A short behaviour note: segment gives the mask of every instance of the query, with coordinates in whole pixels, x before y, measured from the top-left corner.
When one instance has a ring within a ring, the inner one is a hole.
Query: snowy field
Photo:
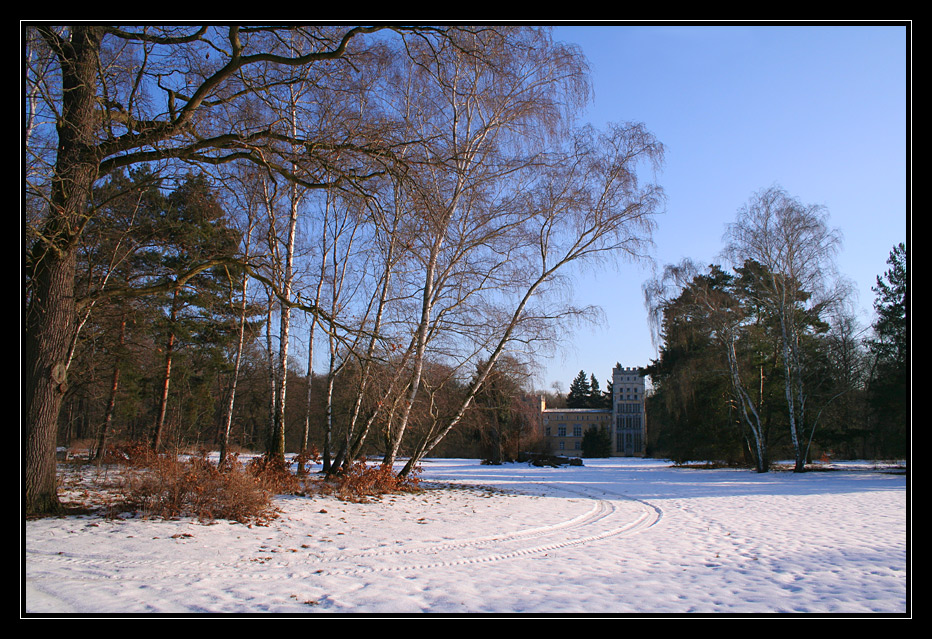
[[[848,464],[833,472],[755,474],[746,470],[673,468],[663,460],[585,460],[585,467],[535,468],[522,463],[487,467],[474,460],[427,460],[423,465],[423,492],[390,496],[365,504],[343,502],[331,497],[279,497],[280,517],[268,526],[129,518],[113,520],[79,516],[25,522],[21,616],[232,614],[472,615],[491,614],[539,616],[708,614],[736,616],[794,613],[813,615],[896,617],[911,616],[907,475],[885,472],[867,464]]]

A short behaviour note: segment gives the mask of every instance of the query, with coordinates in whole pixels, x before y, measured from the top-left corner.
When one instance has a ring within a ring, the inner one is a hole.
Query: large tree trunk
[[[62,401],[66,388],[66,370],[64,362],[70,340],[74,314],[74,281],[75,253],[72,249],[59,255],[46,255],[42,260],[34,281],[36,299],[32,300],[26,319],[24,343],[25,462],[24,481],[24,505],[26,513],[57,513],[61,508],[57,495],[55,451],[58,421]]]
[[[53,34],[42,32],[61,62],[63,92],[58,154],[53,178],[47,221],[26,262],[31,286],[24,326],[24,473],[24,508],[27,513],[53,513],[61,510],[56,488],[55,446],[58,420],[63,396],[66,389],[67,356],[74,328],[76,243],[91,188],[97,175],[99,164],[94,148],[95,97],[97,60],[102,30],[98,27],[78,26],[73,29],[71,43],[63,43]]]

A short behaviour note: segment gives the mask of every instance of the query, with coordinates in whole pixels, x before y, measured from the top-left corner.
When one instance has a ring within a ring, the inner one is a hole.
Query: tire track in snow
[[[26,549],[27,563],[40,572],[42,563],[55,564],[66,563],[79,571],[80,577],[104,580],[130,580],[151,579],[151,571],[157,568],[159,581],[208,575],[212,577],[254,581],[313,578],[323,575],[344,575],[416,571],[493,563],[538,555],[598,542],[609,538],[635,535],[657,524],[664,515],[661,510],[647,502],[609,491],[551,483],[546,485],[548,497],[577,496],[594,502],[585,513],[546,525],[451,541],[427,542],[412,541],[404,548],[362,548],[357,551],[301,553],[274,551],[252,558],[238,557],[231,561],[209,561],[202,558],[164,560],[90,555],[79,556]]]

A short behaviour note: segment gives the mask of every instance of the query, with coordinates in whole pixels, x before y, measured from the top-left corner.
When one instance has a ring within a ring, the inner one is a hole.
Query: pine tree
[[[872,289],[877,295],[874,305],[878,316],[873,325],[875,338],[868,343],[875,360],[869,391],[871,410],[876,428],[875,437],[881,454],[900,456],[904,454],[907,446],[908,402],[907,382],[908,378],[908,320],[909,316],[908,302],[907,252],[905,244],[901,243],[892,250],[888,260],[890,267],[883,276],[877,278],[877,286]]]
[[[568,408],[585,408],[589,407],[591,390],[589,381],[584,370],[580,370],[580,372],[571,384],[566,401]]]
[[[594,374],[590,375],[589,390],[589,396],[588,407],[593,408],[601,408],[603,399],[598,380]]]
[[[877,277],[877,285],[871,289],[878,295],[874,305],[878,317],[873,325],[876,337],[871,345],[873,351],[896,369],[905,369],[908,350],[908,299],[907,256],[905,244],[901,243],[891,251],[887,262],[891,268],[881,277]]]
[[[189,278],[183,287],[175,288],[166,294],[151,297],[146,301],[162,311],[155,327],[163,359],[159,405],[152,434],[152,447],[157,450],[164,441],[170,388],[176,358],[186,345],[197,344],[197,351],[189,364],[195,370],[213,369],[229,365],[226,355],[226,347],[237,335],[237,312],[229,303],[228,292],[244,274],[225,267],[214,267]],[[239,234],[225,224],[225,212],[204,176],[190,176],[168,196],[166,207],[151,221],[151,235],[155,239],[151,249],[137,254],[137,265],[141,272],[156,280],[175,280],[206,260],[233,255],[239,245]],[[211,379],[212,375],[196,374],[191,383],[199,384]]]
[[[597,457],[609,457],[611,454],[611,436],[608,430],[605,426],[592,426],[584,433],[581,445],[582,452],[582,456],[590,458]]]

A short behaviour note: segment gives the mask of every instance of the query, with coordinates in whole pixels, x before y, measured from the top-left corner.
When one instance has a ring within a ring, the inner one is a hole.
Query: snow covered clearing
[[[387,496],[367,503],[346,503],[331,497],[278,497],[280,517],[267,526],[251,526],[223,521],[213,523],[77,516],[31,520],[24,523],[23,615],[312,614],[412,615],[417,614],[614,615],[631,614],[664,616],[678,614],[756,615],[773,613],[909,616],[908,476],[865,464],[847,464],[832,472],[757,474],[747,470],[673,468],[667,460],[627,459],[585,460],[584,467],[538,468],[522,464],[482,465],[476,460],[430,459],[423,464],[423,492]]]

